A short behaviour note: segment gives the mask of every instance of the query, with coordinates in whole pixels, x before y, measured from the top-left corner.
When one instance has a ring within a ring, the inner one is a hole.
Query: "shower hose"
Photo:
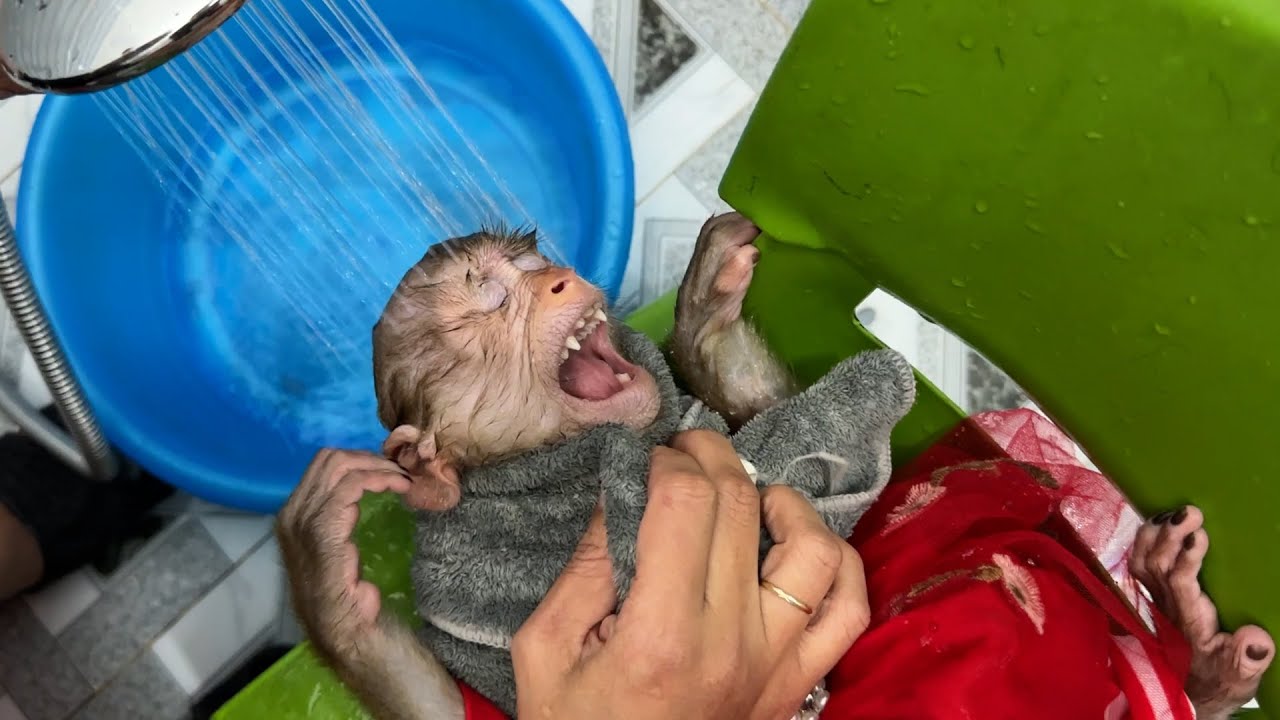
[[[4,203],[0,201],[0,291],[29,350],[55,402],[69,435],[48,420],[19,395],[16,377],[9,382],[0,377],[0,413],[10,416],[20,428],[64,462],[94,479],[105,481],[113,479],[118,471],[117,459],[89,408],[79,384],[73,375],[35,291],[30,275],[20,255],[15,233]]]

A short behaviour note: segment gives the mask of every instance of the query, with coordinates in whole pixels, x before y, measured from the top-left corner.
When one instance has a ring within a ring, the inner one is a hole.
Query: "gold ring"
[[[808,605],[794,596],[765,579],[762,579],[760,583],[761,587],[770,591],[789,604],[799,609],[809,615],[813,615],[813,609]]]

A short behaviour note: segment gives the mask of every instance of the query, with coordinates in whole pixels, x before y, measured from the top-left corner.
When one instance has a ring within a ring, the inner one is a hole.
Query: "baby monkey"
[[[466,469],[566,439],[608,422],[639,430],[654,422],[662,401],[653,373],[623,356],[602,292],[568,268],[553,265],[539,250],[535,233],[489,230],[435,244],[403,277],[373,330],[373,369],[380,421],[391,431],[383,450],[413,477],[406,501],[414,509],[441,512],[459,505],[462,476]],[[357,573],[344,572],[345,587],[315,588],[315,557],[338,552],[332,545],[308,547],[294,541],[314,535],[294,524],[319,521],[285,507],[279,532],[297,614],[315,649],[378,718],[462,719],[462,699],[450,674],[412,631],[380,611],[375,588],[359,585]],[[702,228],[680,289],[670,356],[690,391],[736,426],[793,392],[789,374],[741,316],[741,306],[760,252],[752,244],[760,231],[741,214],[732,213],[710,218]],[[356,617],[376,615],[378,632],[350,631]]]
[[[405,274],[373,331],[374,378],[380,421],[391,431],[383,451],[413,475],[409,504],[423,510],[448,510],[460,500],[460,471],[571,437],[599,424],[616,423],[639,431],[654,422],[661,399],[651,372],[627,360],[618,350],[602,292],[569,268],[553,265],[538,249],[535,233],[488,230],[436,244]],[[791,393],[793,380],[741,315],[741,308],[759,252],[752,243],[760,231],[742,215],[733,213],[711,218],[702,229],[679,293],[671,359],[691,393],[736,426]]]

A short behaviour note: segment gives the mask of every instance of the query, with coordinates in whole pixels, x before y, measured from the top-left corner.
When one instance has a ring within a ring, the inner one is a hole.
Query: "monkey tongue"
[[[559,369],[560,386],[567,394],[580,399],[594,401],[605,400],[619,393],[624,387],[615,374],[635,370],[613,349],[603,324],[582,343],[581,349],[570,353]]]

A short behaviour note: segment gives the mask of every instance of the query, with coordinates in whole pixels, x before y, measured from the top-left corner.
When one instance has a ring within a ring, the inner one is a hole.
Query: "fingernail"
[[[1175,526],[1180,524],[1187,518],[1187,508],[1185,507],[1180,508],[1174,513],[1170,519],[1170,523]]]
[[[1260,661],[1265,660],[1269,653],[1269,652],[1266,648],[1258,646],[1249,646],[1246,651],[1247,656],[1254,661]]]
[[[1194,547],[1195,543],[1195,536],[1196,535],[1192,534],[1185,537],[1183,543],[1182,542],[1183,549],[1189,551]]]
[[[1173,511],[1165,511],[1151,518],[1151,523],[1157,525],[1162,524],[1168,520],[1173,515]]]

